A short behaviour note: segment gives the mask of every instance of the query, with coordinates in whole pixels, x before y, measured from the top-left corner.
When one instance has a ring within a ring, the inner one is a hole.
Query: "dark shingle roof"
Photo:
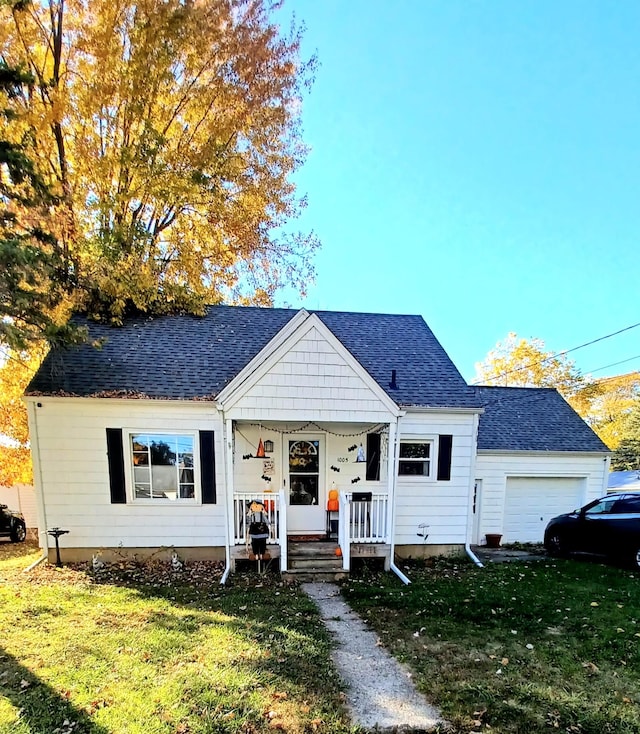
[[[50,353],[28,388],[29,393],[64,394],[82,396],[136,393],[155,398],[209,398],[219,393],[233,378],[296,314],[296,310],[244,307],[212,306],[205,317],[188,316],[140,317],[128,320],[123,327],[114,327],[78,319],[79,323],[88,327],[91,340],[105,339],[101,350],[87,344],[75,349]],[[440,407],[476,407],[476,393],[466,383],[421,317],[321,311],[317,315],[387,393],[400,405]],[[397,388],[392,390],[389,385],[393,368],[396,372]]]
[[[610,450],[555,389],[542,388],[478,387],[479,404],[485,407],[485,413],[480,416],[478,442],[478,450],[606,452]]]
[[[400,405],[428,407],[477,407],[477,398],[473,389],[468,386],[447,354],[435,337],[421,316],[350,313],[319,311],[318,316],[385,391]],[[397,389],[390,389],[392,370],[396,370]]]

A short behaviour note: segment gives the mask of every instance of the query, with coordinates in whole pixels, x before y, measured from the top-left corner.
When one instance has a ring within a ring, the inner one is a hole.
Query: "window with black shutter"
[[[112,428],[106,428],[107,449],[107,453],[109,473],[110,497],[113,504],[122,504],[126,503],[126,491],[123,442],[122,437],[122,429]]]
[[[452,435],[440,435],[438,443],[437,479],[447,481],[451,479],[452,445]]]
[[[381,449],[381,435],[378,433],[367,434],[366,447],[366,480],[371,481],[380,481]]]
[[[216,496],[215,467],[214,431],[199,431],[200,457],[200,465],[202,496],[202,500],[203,504],[216,504]]]

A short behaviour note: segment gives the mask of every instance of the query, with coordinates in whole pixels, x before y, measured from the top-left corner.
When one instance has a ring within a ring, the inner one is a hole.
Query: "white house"
[[[289,541],[323,537],[335,531],[345,571],[355,556],[380,556],[391,566],[395,558],[464,550],[490,533],[502,534],[504,541],[540,541],[547,519],[605,492],[609,450],[554,390],[469,387],[421,317],[215,306],[204,316],[138,317],[117,328],[85,321],[99,348],[89,345],[50,353],[27,390],[41,545],[50,547],[46,531],[56,526],[70,531],[63,539],[65,559],[89,559],[97,550],[147,554],[165,546],[175,547],[182,556],[226,559],[228,568],[245,556],[245,511],[251,499],[263,499],[271,517],[271,553],[280,557],[281,570],[290,569]],[[338,510],[327,512],[330,489],[338,491]]]

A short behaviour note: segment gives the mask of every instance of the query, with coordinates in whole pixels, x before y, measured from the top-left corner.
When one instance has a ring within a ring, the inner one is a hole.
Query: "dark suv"
[[[5,504],[0,504],[0,538],[8,537],[13,542],[23,542],[26,538],[26,526],[24,518],[22,514],[11,510]]]
[[[612,493],[570,513],[553,518],[546,527],[544,541],[545,548],[552,555],[560,556],[575,552],[581,552],[601,555],[631,563],[640,570],[640,493]]]

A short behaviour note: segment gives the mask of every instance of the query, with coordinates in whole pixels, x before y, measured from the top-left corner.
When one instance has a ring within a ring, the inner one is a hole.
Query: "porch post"
[[[233,419],[225,419],[225,456],[226,482],[225,495],[227,507],[227,534],[228,552],[234,541],[235,536],[234,525],[234,513],[235,509],[234,500],[234,474],[233,451]]]

